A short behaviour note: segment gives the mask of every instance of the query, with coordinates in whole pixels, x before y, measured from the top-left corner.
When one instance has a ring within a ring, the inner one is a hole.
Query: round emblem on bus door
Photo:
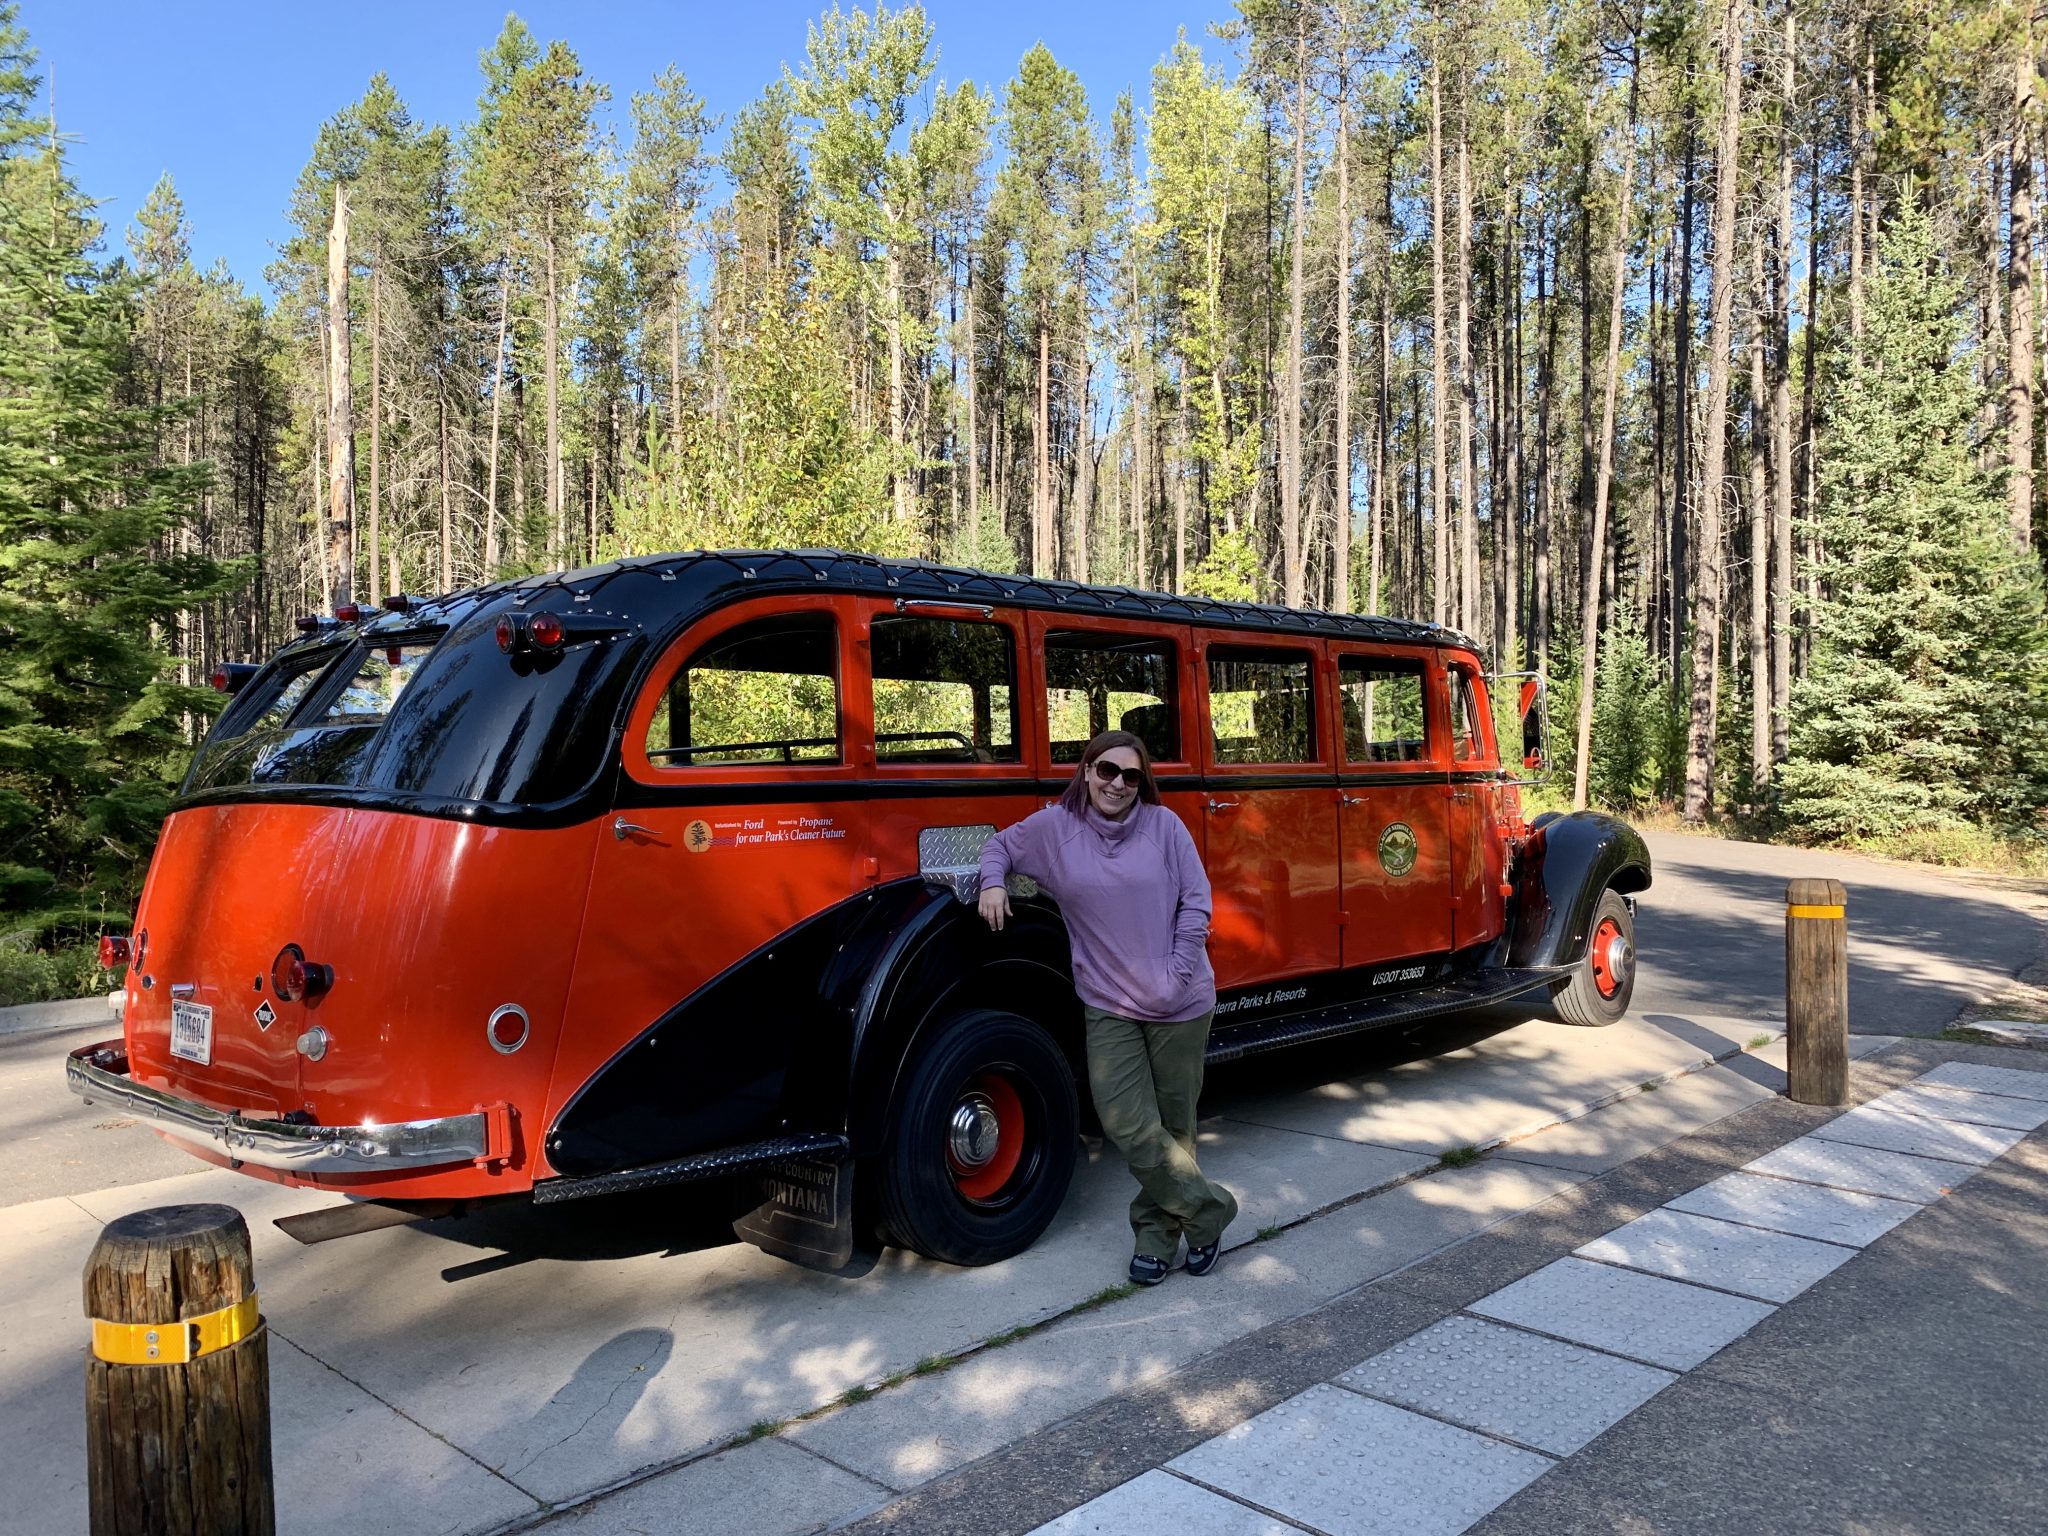
[[[712,846],[713,840],[712,830],[708,822],[701,819],[691,821],[685,831],[684,841],[688,852],[701,854]]]
[[[1382,833],[1378,846],[1378,856],[1384,870],[1395,878],[1403,877],[1412,871],[1418,859],[1418,843],[1411,827],[1404,823],[1398,822],[1389,825]]]

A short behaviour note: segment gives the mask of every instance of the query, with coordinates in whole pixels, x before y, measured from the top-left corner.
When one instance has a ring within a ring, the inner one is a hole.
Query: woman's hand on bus
[[[1001,932],[1010,915],[1010,904],[1007,890],[1000,886],[983,889],[978,900],[980,914],[993,931]]]

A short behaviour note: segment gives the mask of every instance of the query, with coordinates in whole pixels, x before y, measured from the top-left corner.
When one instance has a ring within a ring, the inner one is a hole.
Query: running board
[[[1205,1056],[1209,1064],[1230,1062],[1255,1053],[1348,1034],[1406,1025],[1519,997],[1569,977],[1571,968],[1488,969],[1475,972],[1450,983],[1365,1002],[1337,1005],[1246,1026],[1226,1032],[1213,1032]]]
[[[548,1203],[721,1177],[807,1159],[842,1161],[850,1155],[850,1141],[846,1136],[832,1133],[802,1133],[721,1149],[666,1162],[601,1174],[546,1180],[533,1185],[534,1203]]]
[[[335,1206],[273,1219],[273,1226],[302,1244],[311,1245],[347,1236],[458,1214],[464,1207],[465,1202],[446,1200],[415,1202],[401,1206],[377,1201],[353,1201]]]

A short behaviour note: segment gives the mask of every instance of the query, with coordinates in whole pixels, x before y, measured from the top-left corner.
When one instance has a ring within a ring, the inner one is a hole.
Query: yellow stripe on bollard
[[[259,1297],[254,1292],[238,1302],[210,1313],[165,1324],[122,1324],[92,1318],[92,1351],[99,1360],[126,1365],[158,1365],[183,1364],[229,1347],[253,1333],[259,1321]]]
[[[1795,904],[1786,908],[1787,917],[1798,918],[1840,919],[1845,917],[1845,905],[1817,905]]]

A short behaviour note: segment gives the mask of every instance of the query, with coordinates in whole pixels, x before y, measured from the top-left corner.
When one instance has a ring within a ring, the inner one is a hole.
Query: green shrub
[[[45,949],[10,939],[0,939],[0,1006],[75,998],[106,992],[114,986],[119,973],[100,969],[96,944],[68,944]]]

